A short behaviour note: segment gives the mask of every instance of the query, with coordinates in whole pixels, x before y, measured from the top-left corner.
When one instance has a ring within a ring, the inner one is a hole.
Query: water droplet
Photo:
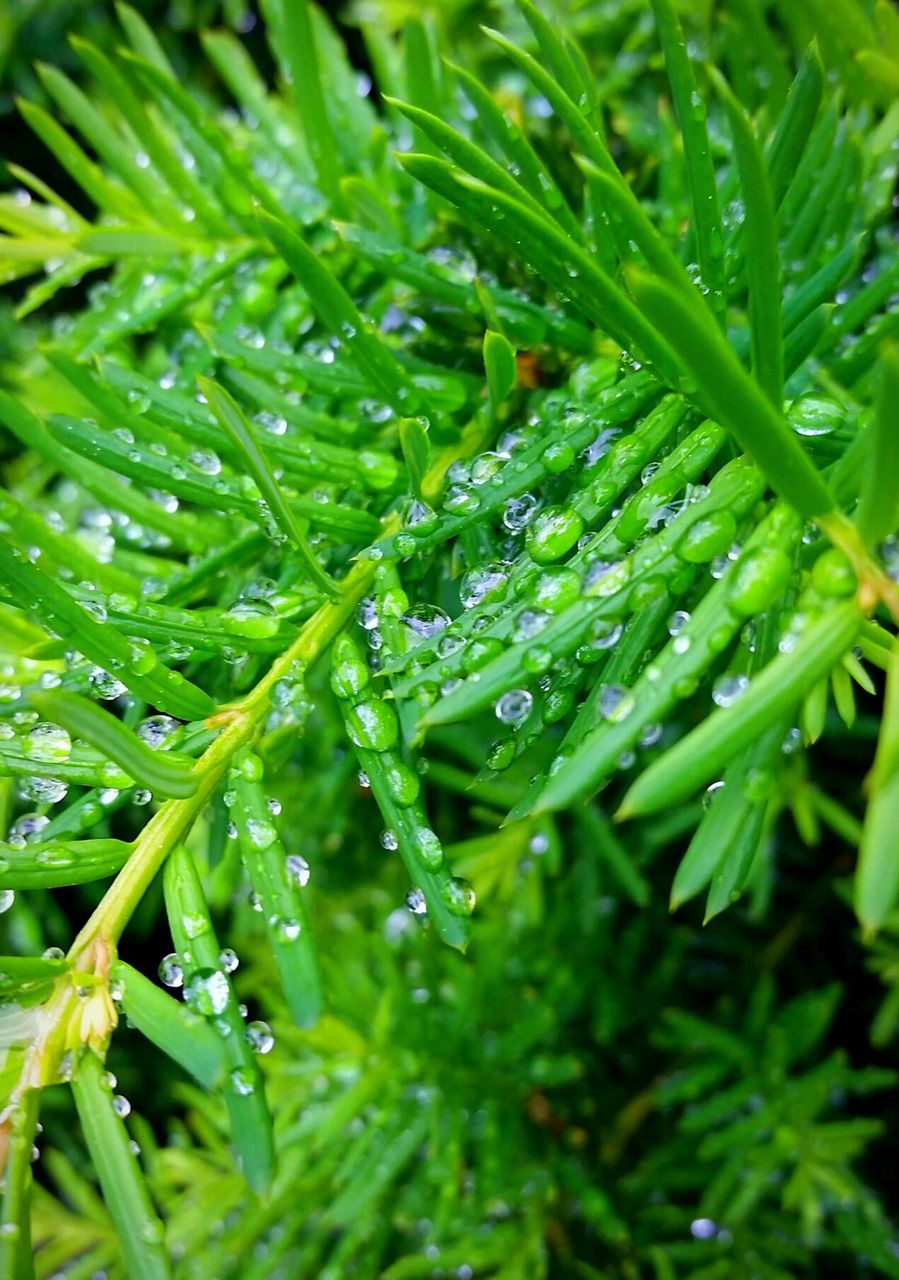
[[[280,620],[272,605],[267,600],[257,599],[253,600],[243,599],[233,604],[222,616],[222,624],[227,632],[234,635],[255,639],[263,639],[277,634],[280,624]]]
[[[427,903],[423,892],[419,887],[414,887],[407,892],[405,900],[406,906],[412,914],[421,916],[427,914]]]
[[[39,838],[43,830],[49,824],[49,817],[38,813],[26,813],[18,817],[10,829],[10,843],[22,842],[21,847],[26,843],[32,843]]]
[[[274,824],[267,819],[251,816],[246,821],[246,832],[250,843],[257,849],[263,850],[269,848],[278,838]]]
[[[701,1240],[713,1239],[718,1233],[718,1227],[716,1223],[710,1219],[706,1218],[699,1218],[692,1221],[690,1225],[690,1232],[694,1239]]]
[[[726,674],[715,680],[712,690],[712,699],[718,707],[729,707],[749,688],[750,682],[748,677],[743,674]]]
[[[703,809],[708,809],[725,786],[724,780],[717,780],[707,787],[702,799]]]
[[[584,521],[578,512],[572,508],[556,507],[547,507],[532,520],[527,531],[527,550],[537,564],[547,564],[559,559],[575,546],[584,531]]]
[[[287,855],[285,862],[285,868],[290,878],[300,887],[305,887],[309,882],[311,875],[310,867],[305,858],[297,854]]]
[[[198,449],[190,454],[190,462],[206,475],[215,476],[221,472],[222,465],[221,460],[214,451],[202,449]]]
[[[832,434],[841,427],[846,417],[846,409],[835,399],[815,393],[811,393],[802,396],[793,401],[787,413],[788,421],[796,433],[805,437],[817,437]]]
[[[251,1096],[255,1090],[255,1074],[251,1068],[243,1066],[234,1069],[231,1073],[229,1079],[234,1092],[241,1096]]]
[[[263,1055],[269,1053],[274,1046],[275,1040],[269,1025],[263,1021],[257,1020],[247,1024],[245,1031],[245,1038],[248,1044],[255,1053]]]
[[[188,939],[193,940],[209,932],[210,928],[210,923],[208,919],[205,915],[198,913],[185,912],[181,919],[181,925]]]
[[[495,707],[495,714],[502,723],[510,725],[517,725],[524,721],[531,711],[533,704],[533,697],[530,692],[524,689],[515,689],[506,692],[498,700]]]
[[[500,563],[491,563],[476,567],[464,576],[460,584],[460,599],[464,609],[471,609],[477,607],[486,599],[500,599],[504,593],[508,580],[508,567]]]
[[[388,703],[378,700],[362,701],[347,712],[346,719],[348,735],[355,746],[380,752],[392,750],[396,745],[399,734],[399,727],[396,713]]]
[[[625,719],[633,710],[635,703],[632,695],[625,687],[619,684],[607,684],[601,689],[599,701],[599,708],[601,716],[606,720],[612,723],[617,723]]]
[[[476,905],[476,897],[473,889],[466,881],[457,877],[452,877],[441,885],[440,891],[441,896],[449,911],[454,915],[465,916],[471,915]]]
[[[443,503],[445,509],[452,514],[461,515],[469,514],[478,510],[480,506],[480,496],[474,489],[460,485],[454,485],[449,488],[444,496]]]
[[[405,627],[409,629],[418,641],[429,640],[438,635],[450,624],[449,615],[434,605],[420,604],[412,607],[403,614],[400,620]]]
[[[137,736],[148,746],[152,749],[158,749],[178,727],[178,722],[170,716],[162,715],[156,715],[145,718],[137,727]]]
[[[520,533],[527,527],[538,507],[538,502],[534,495],[527,493],[507,502],[503,512],[503,523],[508,530],[513,533]]]
[[[433,831],[426,827],[420,827],[414,832],[413,843],[417,855],[428,870],[436,870],[443,863],[443,850],[439,839]]]
[[[61,761],[69,758],[72,745],[70,736],[66,730],[60,726],[49,722],[40,722],[30,730],[27,741],[28,754],[35,758],[46,761]]]
[[[68,784],[57,778],[32,776],[24,779],[22,785],[22,790],[24,795],[35,802],[53,804],[58,803],[65,798],[68,793]]]
[[[230,987],[225,973],[220,970],[201,969],[196,971],[186,983],[184,991],[186,1001],[195,1012],[207,1017],[216,1017],[225,1011],[230,998]]]

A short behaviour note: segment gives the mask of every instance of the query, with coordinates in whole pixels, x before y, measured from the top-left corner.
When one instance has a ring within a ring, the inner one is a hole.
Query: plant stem
[[[359,561],[346,578],[339,599],[324,603],[303,627],[291,646],[278,658],[250,693],[235,706],[223,709],[210,719],[210,723],[225,722],[221,733],[202,756],[194,771],[198,781],[197,791],[187,799],[164,802],[135,843],[135,850],[73,943],[68,956],[76,967],[88,957],[98,936],[114,944],[171,850],[186,834],[226,772],[234,753],[253,738],[268,710],[271,688],[289,673],[296,662],[307,668],[320,658],[347,621],[371,582],[376,568],[373,562]]]

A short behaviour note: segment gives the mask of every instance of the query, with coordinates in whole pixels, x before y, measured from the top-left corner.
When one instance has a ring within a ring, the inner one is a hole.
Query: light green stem
[[[118,941],[122,931],[173,847],[184,837],[225,774],[235,752],[253,738],[268,711],[271,688],[298,663],[308,668],[321,657],[337,634],[343,629],[373,579],[375,564],[361,560],[345,579],[339,600],[325,603],[306,623],[292,644],[277,660],[249,694],[238,703],[212,717],[210,724],[223,723],[222,731],[204,754],[193,772],[199,781],[196,792],[186,799],[165,801],[143,830],[131,856],[71,946],[69,957],[76,968],[88,959],[98,937],[110,945]]]

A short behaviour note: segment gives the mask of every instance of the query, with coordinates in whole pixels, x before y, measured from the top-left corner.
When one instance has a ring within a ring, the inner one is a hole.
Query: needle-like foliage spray
[[[885,1052],[899,1031],[899,269],[894,212],[899,139],[899,20],[888,0],[725,0],[711,7],[647,0],[353,5],[341,33],[311,0],[228,1],[220,28],[183,39],[124,3],[93,25],[71,15],[72,46],[26,73],[15,41],[8,62],[36,154],[0,197],[3,354],[0,372],[0,925],[0,1280],[116,1280],[703,1279],[899,1275],[878,1121],[854,1095],[896,1087]],[[176,21],[207,23],[220,6],[179,0]]]

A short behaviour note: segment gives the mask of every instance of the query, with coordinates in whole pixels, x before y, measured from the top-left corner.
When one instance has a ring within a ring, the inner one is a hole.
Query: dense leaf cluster
[[[894,221],[899,142],[899,19],[887,1],[766,5],[734,0],[682,23],[672,0],[585,3],[557,22],[530,0],[499,6],[503,31],[476,28],[466,4],[427,18],[400,5],[359,6],[370,76],[352,65],[333,26],[308,0],[267,0],[262,7],[273,74],[268,79],[231,30],[201,33],[207,65],[192,79],[136,9],[117,6],[120,39],[72,40],[78,71],[38,66],[43,100],[19,107],[68,185],[10,163],[17,189],[0,197],[0,268],[20,325],[0,390],[0,760],[2,959],[2,1277],[543,1277],[761,1277],[898,1274],[872,1096],[896,1086],[885,1053],[899,1025],[899,585],[899,268]]]

